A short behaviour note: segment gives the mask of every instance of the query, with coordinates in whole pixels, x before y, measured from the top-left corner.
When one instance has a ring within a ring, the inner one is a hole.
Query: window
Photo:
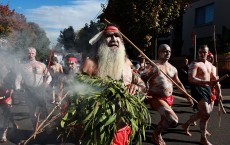
[[[213,22],[214,12],[214,5],[213,3],[208,5],[207,5],[196,9],[195,12],[195,24],[196,26],[208,24]]]

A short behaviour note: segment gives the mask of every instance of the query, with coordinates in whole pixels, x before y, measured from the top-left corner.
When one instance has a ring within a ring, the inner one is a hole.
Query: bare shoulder
[[[199,67],[200,66],[200,62],[198,61],[192,61],[189,65],[190,70],[192,68],[193,69],[195,67]]]
[[[58,67],[62,67],[62,65],[58,63],[58,65],[57,63]]]
[[[215,67],[211,62],[207,61],[206,60],[206,65],[207,65],[211,67]]]
[[[216,70],[216,66],[212,65],[212,67],[215,71]]]
[[[130,59],[128,58],[126,58],[125,63],[130,66],[132,67],[133,65]]]
[[[169,63],[167,65],[168,68],[176,72],[177,71],[176,67]]]
[[[38,61],[37,62],[38,65],[44,67],[42,68],[46,68],[46,67],[45,63]]]
[[[86,58],[83,63],[83,66],[86,66],[84,67],[95,64],[95,61],[89,58]]]
[[[84,60],[81,70],[82,68],[82,72],[86,73],[90,75],[91,75],[95,74],[97,70],[97,64],[96,63],[93,59],[87,58]]]

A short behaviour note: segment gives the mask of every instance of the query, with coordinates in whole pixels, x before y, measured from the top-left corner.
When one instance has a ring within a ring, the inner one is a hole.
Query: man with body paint
[[[15,85],[16,90],[23,89],[25,89],[26,95],[26,101],[29,108],[29,112],[32,122],[33,127],[36,128],[37,124],[37,120],[40,113],[44,117],[48,114],[46,105],[48,100],[47,88],[52,80],[52,78],[45,64],[41,62],[36,60],[36,49],[32,47],[29,47],[26,52],[27,54],[27,59],[24,63],[20,64],[20,70],[19,70],[16,78]]]
[[[167,78],[164,74],[160,72],[160,69],[166,74],[176,83],[183,89],[185,90],[184,86],[183,85],[179,79],[177,69],[168,62],[170,58],[171,54],[171,49],[167,44],[163,44],[159,46],[158,53],[158,60],[156,60],[156,66],[152,67],[150,67],[148,71],[144,74],[142,74],[142,79],[146,82],[148,89],[148,95],[151,97],[147,99],[149,104],[150,104],[151,108],[155,110],[161,115],[161,119],[154,131],[153,135],[152,136],[152,141],[158,145],[166,145],[166,144],[163,139],[161,134],[162,132],[170,127],[172,127],[176,126],[178,122],[178,118],[174,111],[172,109],[173,101],[174,97],[172,96],[173,90],[173,82]],[[190,103],[193,101],[189,98],[187,98]]]

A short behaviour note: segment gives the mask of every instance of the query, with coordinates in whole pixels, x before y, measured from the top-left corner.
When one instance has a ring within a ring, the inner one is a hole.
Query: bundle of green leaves
[[[138,93],[135,95],[130,95],[127,90],[122,81],[117,81],[110,78],[106,79],[102,79],[98,77],[90,77],[90,76],[81,74],[76,77],[74,82],[86,86],[91,89],[80,91],[76,91],[70,96],[71,104],[69,105],[65,115],[62,119],[61,126],[63,130],[62,135],[66,135],[72,132],[77,132],[78,125],[83,126],[84,130],[82,134],[82,141],[87,145],[101,145],[103,144],[108,145],[112,142],[114,134],[118,128],[118,124],[122,123],[131,126],[131,133],[129,137],[129,144],[135,143],[138,144],[142,144],[142,140],[145,139],[145,130],[147,126],[151,123],[149,110],[148,109],[143,101],[144,96],[143,93]]]

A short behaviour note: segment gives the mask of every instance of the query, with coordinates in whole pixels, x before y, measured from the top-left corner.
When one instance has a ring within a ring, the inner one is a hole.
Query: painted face
[[[75,70],[75,69],[77,65],[75,61],[67,61],[66,64],[69,70],[71,71]]]
[[[163,47],[165,48],[161,48],[159,51],[159,59],[162,59],[169,60],[171,56],[171,48],[169,47]]]
[[[28,50],[28,59],[31,60],[35,60],[36,54],[36,52],[32,50]]]
[[[112,50],[118,49],[119,46],[121,42],[121,37],[120,33],[116,32],[106,32],[105,35],[105,39],[106,43],[108,46],[108,47],[112,48]]]

